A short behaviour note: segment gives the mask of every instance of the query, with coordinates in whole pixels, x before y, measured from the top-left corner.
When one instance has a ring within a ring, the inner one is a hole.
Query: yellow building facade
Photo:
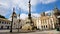
[[[46,13],[42,13],[40,17],[36,20],[37,28],[41,30],[44,30],[55,29],[55,24],[57,20],[56,20],[54,16],[48,16],[44,14]]]
[[[11,21],[8,20],[3,18],[0,18],[0,29],[9,29],[11,25]]]

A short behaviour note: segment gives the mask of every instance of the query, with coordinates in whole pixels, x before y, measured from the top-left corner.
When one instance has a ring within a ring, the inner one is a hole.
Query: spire
[[[55,13],[58,12],[59,8],[58,10],[57,5],[55,5],[54,10]]]
[[[12,16],[17,18],[17,14],[15,12],[15,8],[13,8],[13,12]]]
[[[15,14],[15,8],[13,8],[13,14]]]
[[[15,12],[15,8],[13,8],[13,14],[17,14]]]
[[[29,4],[31,1],[32,0],[29,0]]]
[[[20,18],[20,14],[21,8],[19,8],[20,12],[19,10],[19,20]]]
[[[45,12],[44,11],[41,15],[41,16],[45,16]]]
[[[54,10],[55,11],[59,11],[59,10],[56,4],[55,3]]]
[[[13,13],[15,10],[15,8],[13,8]]]
[[[55,16],[60,15],[60,12],[56,5],[55,4],[54,10],[54,14]]]
[[[54,9],[58,9],[56,4],[54,8]]]

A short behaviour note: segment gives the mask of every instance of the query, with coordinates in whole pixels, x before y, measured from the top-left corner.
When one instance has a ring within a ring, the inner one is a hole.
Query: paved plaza
[[[0,34],[60,34],[60,31],[53,30],[45,31],[37,31],[33,32],[23,33],[14,32],[12,33],[8,32],[11,30],[0,30]]]

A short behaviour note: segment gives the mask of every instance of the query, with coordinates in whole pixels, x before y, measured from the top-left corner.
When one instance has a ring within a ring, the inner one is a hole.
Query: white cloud
[[[40,18],[40,14],[36,13],[32,13],[32,17],[38,18],[39,16]]]
[[[25,19],[26,17],[27,19],[28,15],[23,13],[20,15],[20,19],[26,20]],[[11,21],[12,19],[11,15],[12,17],[12,13],[10,16],[11,17],[7,19]],[[19,19],[19,16],[17,14],[17,19]]]
[[[0,14],[4,16],[6,15],[8,11],[10,6],[9,4],[10,3],[6,1],[5,3],[5,0],[0,0]]]
[[[24,19],[28,17],[28,14],[26,14],[22,13],[20,16],[21,19]],[[39,14],[35,13],[34,12],[31,16],[36,18],[40,16]]]
[[[28,1],[30,0],[0,0],[0,14],[4,15],[4,17],[7,13],[8,15],[8,10],[13,8],[14,7],[18,7],[24,10],[24,11],[28,11]],[[38,3],[46,4],[57,1],[55,0],[31,0],[31,5],[33,6],[31,10],[32,11],[36,10],[35,5]],[[3,11],[3,9],[4,9],[4,10]]]
[[[12,0],[12,3],[15,8],[16,4],[18,7],[26,11],[30,10],[29,9],[29,5],[28,4],[29,0]],[[32,12],[34,8],[37,3],[37,0],[31,0],[31,5],[34,6],[30,8],[32,8],[31,10]]]
[[[40,0],[40,3],[44,4],[48,4],[56,1],[57,0]]]
[[[45,13],[50,13],[54,11],[52,10],[47,10],[49,11],[45,11]]]
[[[28,2],[29,0],[0,0],[0,9],[4,8],[4,10],[0,10],[0,14],[3,13],[2,15],[4,15],[9,12],[6,11],[5,10],[8,10],[10,8],[11,10],[13,7],[18,7],[24,10],[24,11],[28,11]],[[36,5],[36,1],[35,0],[33,0],[31,2],[32,3],[32,6],[35,6]],[[32,8],[32,12],[34,8]],[[33,1],[35,1],[34,3]],[[1,12],[1,11],[3,11]],[[3,13],[4,12],[4,13]]]
[[[1,7],[0,10],[0,14],[4,16],[5,16],[8,11],[9,10],[5,7]]]
[[[21,13],[23,14],[20,15],[20,19],[26,20],[24,19],[28,18],[28,14]],[[34,13],[30,16],[32,16],[32,18],[36,18],[40,17],[40,14]],[[11,18],[7,19],[11,21],[12,19],[10,15],[10,17]],[[18,15],[17,18],[18,19],[19,19]]]
[[[48,10],[50,11],[46,11],[45,14],[48,15],[53,15],[54,13],[54,11],[52,10]]]
[[[24,19],[28,17],[28,15],[26,14],[21,14],[20,17],[20,19]]]
[[[28,18],[28,14],[24,14],[24,13],[20,15],[20,18],[23,19]],[[34,13],[31,15],[33,18],[36,18],[40,16],[40,14]]]

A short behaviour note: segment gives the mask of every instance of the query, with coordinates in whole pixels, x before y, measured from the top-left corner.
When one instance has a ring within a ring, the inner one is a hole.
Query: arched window
[[[44,27],[45,29],[45,24]]]
[[[3,29],[3,26],[1,26],[1,29]]]
[[[47,24],[46,27],[47,29]]]
[[[17,16],[14,16],[14,18],[17,18]]]
[[[41,26],[42,28],[43,30],[43,26]]]
[[[3,20],[2,23],[3,24],[4,24]]]
[[[6,25],[6,22],[5,23]]]

